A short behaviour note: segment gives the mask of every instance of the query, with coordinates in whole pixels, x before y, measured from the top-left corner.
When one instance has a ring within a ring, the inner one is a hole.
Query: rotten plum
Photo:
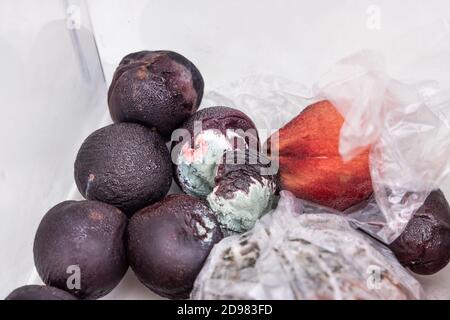
[[[394,252],[401,264],[418,274],[428,275],[436,273],[447,265],[450,260],[450,209],[449,204],[441,190],[432,191],[422,206],[418,210],[408,223],[402,234],[390,245],[390,249]]]
[[[271,209],[278,183],[278,172],[277,168],[272,168],[270,162],[267,158],[256,152],[248,150],[236,150],[225,152],[223,156],[223,162],[219,164],[215,181],[215,186],[212,192],[207,196],[207,200],[210,207],[215,213],[224,233],[228,234],[237,233],[241,233],[252,228],[257,220],[265,213]]]
[[[161,296],[176,299],[183,299],[188,297],[194,282],[214,244],[221,240],[222,234],[215,216],[204,202],[194,197],[182,194],[174,194],[168,196],[163,200],[139,211],[130,219],[128,230],[128,255],[131,267],[141,282],[150,289]]]
[[[125,244],[125,235],[127,223],[127,218],[120,210],[110,205],[100,202],[83,200],[85,201],[66,201],[59,204],[48,211],[43,218],[36,232],[33,249],[35,265],[38,273],[45,284],[67,291],[82,299],[95,299],[106,295],[117,285],[124,275],[128,267]]]
[[[135,122],[158,130],[163,137],[168,140],[172,132],[193,114],[197,111],[203,96],[204,82],[200,72],[193,63],[183,56],[175,52],[169,51],[142,51],[129,54],[123,58],[115,72],[108,94],[108,101],[110,113],[114,122]]]
[[[184,129],[180,137],[181,141],[173,141],[172,153],[175,163],[175,179],[182,190],[187,194],[199,197],[204,198],[213,190],[215,184],[214,180],[216,175],[218,165],[221,161],[224,151],[239,149],[258,149],[259,140],[257,131],[255,125],[251,119],[242,112],[233,108],[223,107],[210,107],[199,111],[186,121],[180,129]]]

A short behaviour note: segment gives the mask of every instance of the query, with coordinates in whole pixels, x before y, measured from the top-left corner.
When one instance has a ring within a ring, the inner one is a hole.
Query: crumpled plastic
[[[398,40],[390,52],[362,51],[342,59],[320,78],[311,90],[302,85],[272,76],[251,77],[209,93],[203,101],[211,105],[223,104],[240,109],[254,119],[262,138],[269,136],[268,128],[277,129],[293,118],[306,106],[320,100],[329,99],[346,119],[340,135],[340,153],[344,160],[349,160],[362,149],[370,145],[370,168],[374,193],[372,198],[346,211],[346,216],[357,226],[387,244],[395,240],[402,232],[411,218],[432,190],[437,189],[450,174],[450,22],[444,21],[415,31],[412,36],[407,35]]]
[[[304,203],[289,192],[282,191],[280,200],[276,209],[259,220],[253,229],[241,235],[230,236],[215,245],[196,281],[191,295],[191,299],[383,299],[422,299],[423,293],[420,284],[399,264],[390,250],[379,242],[352,228],[349,221],[342,216],[326,214],[317,209],[304,215]]]
[[[391,242],[400,235],[413,215],[423,203],[431,191],[438,188],[450,172],[450,83],[448,75],[450,71],[450,29],[447,23],[435,25],[420,32],[416,37],[420,38],[419,46],[424,48],[412,63],[407,63],[402,69],[398,66],[404,64],[398,55],[389,62],[389,56],[373,51],[363,51],[345,58],[332,67],[316,84],[315,90],[318,97],[331,101],[346,119],[341,131],[339,151],[344,160],[350,159],[366,146],[371,146],[370,157],[371,176],[374,192],[374,198],[379,208],[370,200],[366,209],[353,212],[351,216],[362,228],[387,243]],[[397,64],[397,78],[389,74],[388,62]],[[414,46],[414,41],[408,37],[407,43],[410,51]],[[422,38],[423,33],[430,35],[427,41]],[[371,221],[369,225],[360,222]]]

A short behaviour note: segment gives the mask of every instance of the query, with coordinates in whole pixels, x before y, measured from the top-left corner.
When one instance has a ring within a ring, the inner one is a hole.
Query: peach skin
[[[276,160],[274,148],[278,149],[279,164],[281,181],[281,188],[292,192],[298,197],[325,206],[342,211],[362,201],[370,196],[372,192],[372,186],[369,168],[369,148],[362,150],[358,155],[348,162],[343,161],[338,151],[340,131],[345,119],[329,101],[321,101],[307,107],[301,113],[279,130],[279,142],[271,146],[270,137],[267,143],[272,160]]]

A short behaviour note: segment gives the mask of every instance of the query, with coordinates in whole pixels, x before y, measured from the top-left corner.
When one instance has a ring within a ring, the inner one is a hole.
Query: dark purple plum
[[[4,300],[78,300],[76,297],[69,293],[55,287],[39,285],[26,285],[16,289],[9,294]]]
[[[183,194],[171,194],[161,201],[137,212],[130,220],[128,228],[128,254],[130,265],[140,281],[151,290],[164,297],[175,299],[183,299],[188,298],[194,282],[214,244],[222,239],[222,234],[215,216],[202,200]]]
[[[428,197],[422,206],[408,223],[404,231],[389,247],[394,253],[402,265],[408,268],[415,273],[425,275],[434,274],[446,266],[450,260],[450,207],[441,190],[434,190]]]
[[[215,213],[224,234],[242,233],[252,228],[257,220],[271,209],[272,205],[278,185],[278,171],[271,167],[271,163],[269,159],[258,153],[247,149],[248,150],[235,150],[224,152],[222,163],[218,167],[215,179],[215,186],[213,190],[207,197],[207,201],[210,207]]]
[[[160,135],[141,125],[132,123],[121,123],[110,125],[100,129],[91,134],[83,143],[76,158],[74,174],[78,189],[85,198],[91,200],[96,200],[110,204],[120,209],[129,216],[138,210],[163,198],[169,190],[172,182],[172,166],[169,151]]]
[[[163,137],[168,140],[173,130],[177,128],[193,114],[197,111],[202,99],[204,86],[203,78],[195,65],[183,56],[175,52],[169,51],[143,51],[129,54],[123,58],[115,72],[108,94],[108,101],[110,113],[114,122],[134,122],[142,124],[150,128],[158,130]]]
[[[118,209],[110,205],[100,202],[83,200],[85,201],[66,201],[59,204],[48,211],[43,218],[36,232],[33,249],[35,265],[38,273],[45,284],[67,291],[82,299],[95,299],[103,296],[110,292],[120,281],[124,275],[128,267],[126,255],[125,237],[127,222],[127,217]]]
[[[211,192],[214,186],[214,182],[217,166],[221,161],[224,152],[236,149],[259,149],[259,140],[257,131],[255,125],[252,120],[241,111],[232,108],[220,107],[212,107],[200,110],[187,120],[180,128],[180,136],[174,138],[172,145],[172,158],[174,161],[174,170],[175,180],[183,191],[188,194],[199,197],[204,198]]]
[[[188,130],[191,134],[193,138],[194,134],[194,123],[200,121],[202,130],[207,130],[212,129],[220,131],[225,136],[228,130],[243,130],[244,132],[248,131],[257,138],[257,133],[255,124],[253,122],[246,114],[239,110],[233,108],[222,106],[215,106],[202,109],[197,112],[186,121],[181,127]]]

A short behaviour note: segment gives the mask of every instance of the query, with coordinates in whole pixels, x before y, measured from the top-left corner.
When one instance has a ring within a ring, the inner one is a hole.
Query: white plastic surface
[[[220,88],[245,77],[263,74],[286,78],[309,87],[336,61],[349,54],[363,48],[389,48],[396,37],[441,18],[450,18],[450,2],[446,0],[421,1],[383,0],[314,1],[282,0],[213,1],[139,0],[96,0],[87,2],[107,84],[111,79],[114,69],[122,57],[129,52],[146,49],[168,49],[180,52],[194,62],[203,74],[206,85],[206,103],[218,100],[214,93],[224,92]],[[66,26],[64,1],[54,0],[35,1],[17,0],[5,0],[0,3],[0,71],[0,106],[2,113],[0,128],[0,214],[2,218],[0,225],[0,298],[16,287],[29,282],[40,282],[33,272],[32,245],[34,233],[43,214],[55,204],[68,198],[80,198],[73,183],[73,162],[80,143],[90,132],[110,121],[106,104],[106,91],[95,56],[95,46],[89,33],[89,17],[82,5],[81,25],[86,28],[83,47],[88,57],[84,68]],[[436,275],[429,277],[419,277],[429,297],[450,298],[450,266]],[[150,291],[143,287],[130,271],[122,282],[107,298],[157,298]],[[241,110],[256,114],[254,101],[242,99]],[[450,180],[441,186],[450,200]],[[287,111],[295,116],[300,109]],[[86,64],[91,76],[86,77]],[[304,87],[295,89],[302,92]]]
[[[63,3],[57,0],[35,1],[15,0],[0,2],[0,111],[0,212],[1,216],[0,231],[0,297],[4,298],[12,289],[28,282],[33,269],[33,258],[32,251],[33,235],[42,216],[49,208],[73,194],[73,163],[77,147],[85,136],[96,127],[104,115],[105,105],[105,84],[88,24],[81,25],[75,37],[68,27]]]

